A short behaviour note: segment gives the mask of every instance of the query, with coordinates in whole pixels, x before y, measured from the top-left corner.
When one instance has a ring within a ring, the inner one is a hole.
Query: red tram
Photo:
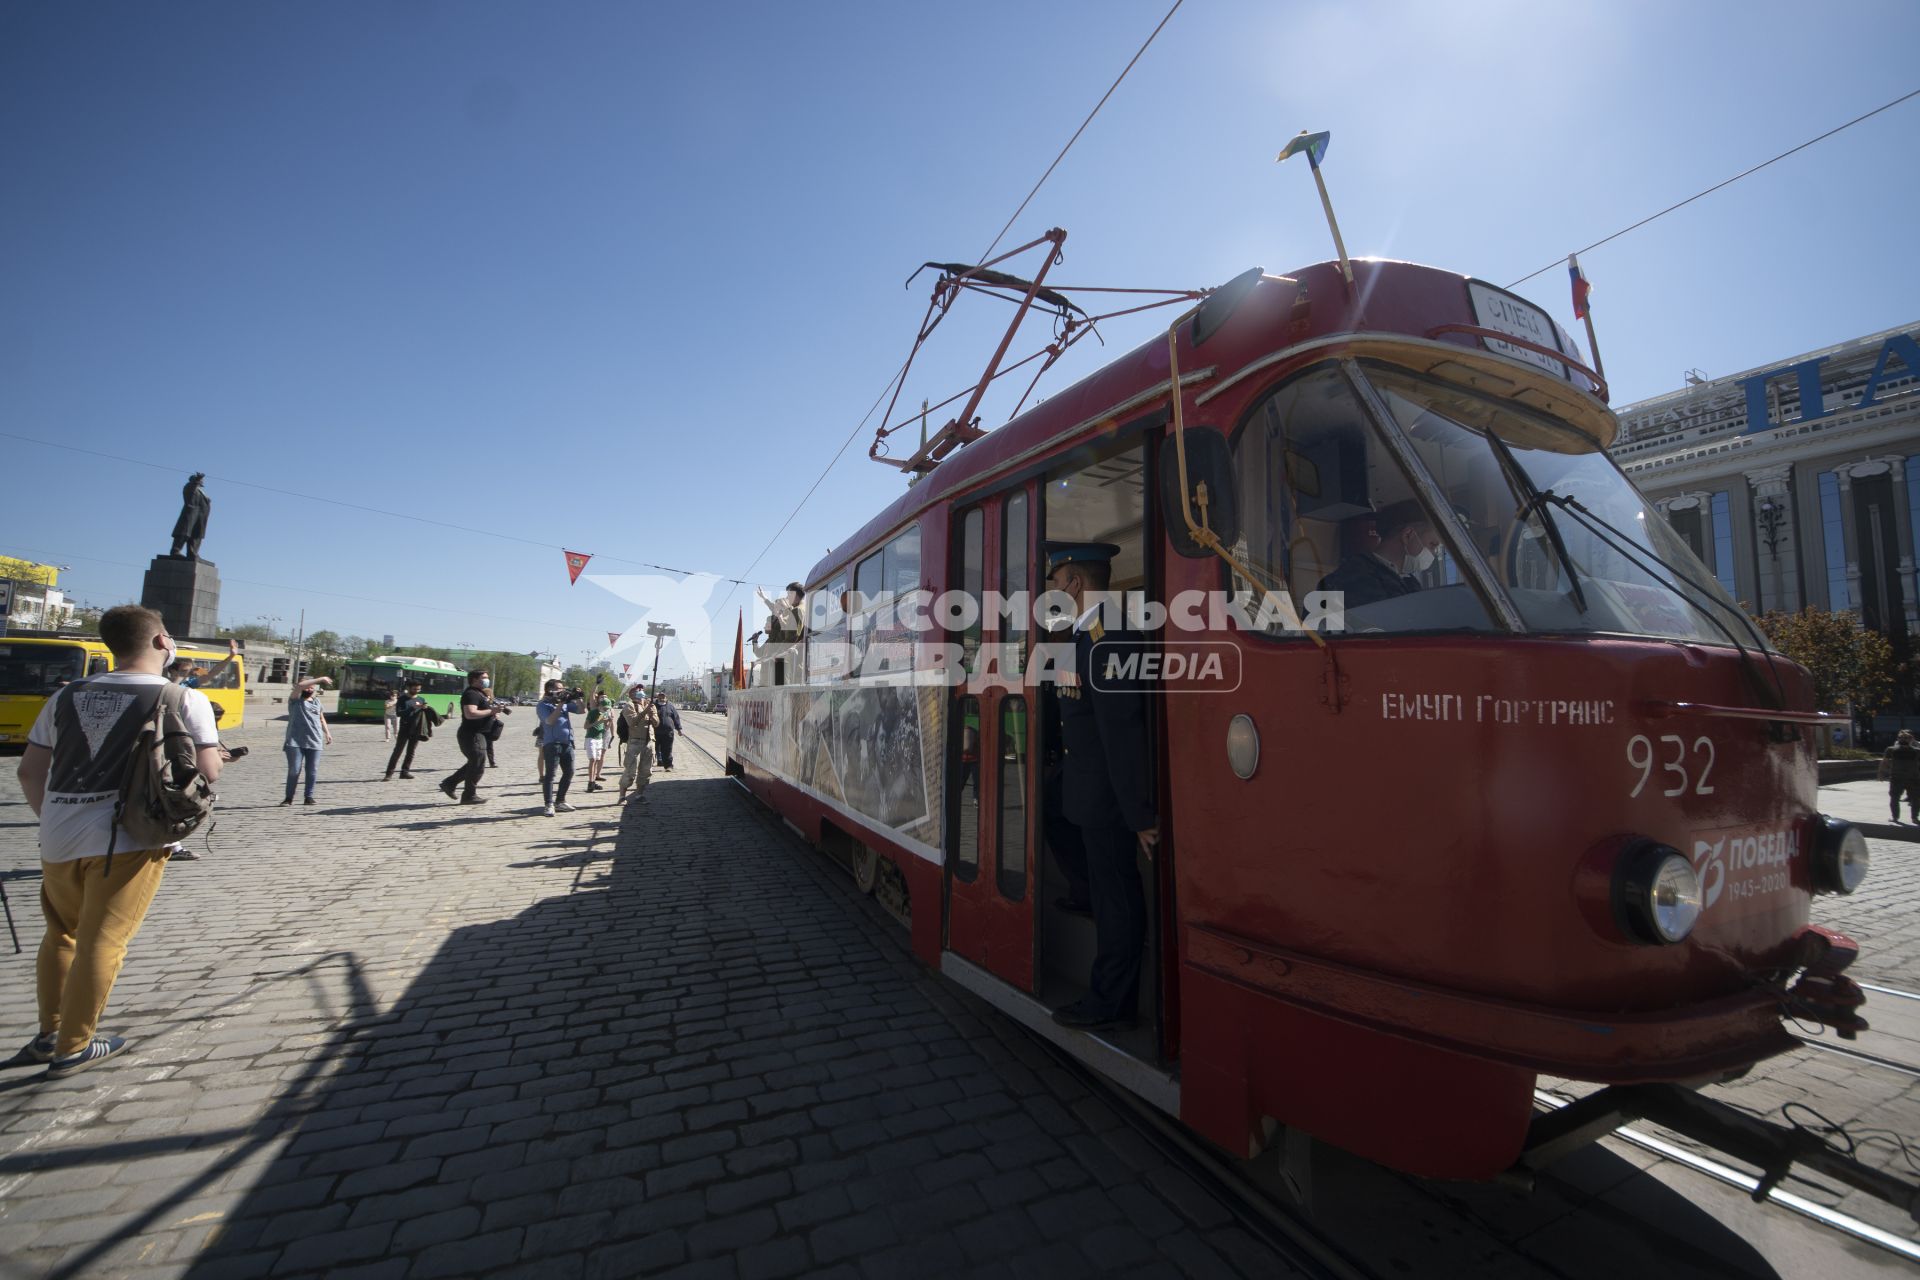
[[[1240,278],[1155,339],[947,457],[809,573],[805,638],[730,697],[728,769],[811,841],[850,860],[863,887],[887,882],[919,957],[1073,1050],[1229,1151],[1253,1151],[1281,1124],[1421,1176],[1492,1178],[1526,1151],[1540,1075],[1620,1085],[1724,1079],[1791,1045],[1786,1015],[1855,1029],[1861,992],[1842,975],[1853,944],[1808,923],[1814,892],[1852,892],[1867,867],[1861,834],[1817,812],[1810,679],[1772,651],[1605,453],[1617,427],[1601,381],[1544,311],[1487,283],[1416,264],[1364,260]],[[1113,585],[1150,627],[1166,683],[1151,696],[1162,846],[1140,869],[1152,913],[1139,1028],[1095,1036],[1051,1028],[1045,1011],[1083,989],[1093,922],[1059,909],[1060,875],[1046,856],[1045,726],[1036,709],[1039,626],[991,601],[1040,590],[1043,543],[1090,539],[1119,545]],[[1422,589],[1334,611],[1319,584],[1378,534],[1382,513],[1413,503],[1439,552],[1395,567]],[[913,593],[981,602],[978,620],[950,609],[937,639],[960,647],[967,681],[927,679],[927,649],[901,644]],[[1250,596],[1279,610],[1218,608]]]

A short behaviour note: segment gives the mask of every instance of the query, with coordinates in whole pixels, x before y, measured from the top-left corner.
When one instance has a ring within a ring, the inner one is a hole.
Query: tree
[[[261,622],[249,622],[234,626],[224,626],[216,628],[216,635],[222,638],[235,638],[245,640],[278,641],[283,639],[268,624]]]
[[[1807,668],[1813,678],[1816,708],[1823,711],[1842,711],[1850,701],[1856,711],[1871,712],[1884,704],[1892,688],[1893,652],[1885,636],[1862,627],[1856,614],[1850,611],[1832,612],[1810,607],[1797,613],[1767,612],[1756,621],[1777,650]]]
[[[317,630],[308,634],[304,640],[304,648],[315,655],[339,655],[342,651],[342,643],[338,634],[328,630]]]
[[[597,680],[611,697],[618,693],[621,687],[619,679],[611,675],[603,668],[597,669],[576,665],[567,669],[561,677],[564,687],[581,690],[591,694],[596,685]]]

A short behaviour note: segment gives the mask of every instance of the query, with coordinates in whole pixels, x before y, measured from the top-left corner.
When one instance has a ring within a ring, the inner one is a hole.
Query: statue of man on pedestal
[[[184,544],[186,557],[197,560],[200,546],[205,535],[210,507],[210,500],[202,488],[204,473],[194,473],[183,488],[183,509],[172,531],[172,548],[168,555],[179,558]]]

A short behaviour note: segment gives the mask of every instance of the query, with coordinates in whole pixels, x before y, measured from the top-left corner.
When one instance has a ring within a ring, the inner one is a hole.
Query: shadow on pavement
[[[604,822],[574,841],[547,842],[574,852],[524,865],[600,867],[602,872],[507,919],[455,930],[388,1013],[343,1024],[313,1060],[332,1067],[323,1086],[291,1089],[251,1133],[286,1143],[187,1274],[198,1277],[317,1272],[368,1260],[413,1255],[418,1275],[473,1275],[525,1257],[567,1275],[581,1263],[557,1254],[611,1247],[603,1274],[624,1274],[686,1256],[688,1227],[710,1216],[704,1187],[729,1178],[789,1194],[800,1147],[771,1129],[756,1142],[743,1130],[777,1089],[728,1065],[775,1054],[795,1068],[805,1047],[833,1045],[843,1033],[805,971],[817,965],[845,975],[847,941],[808,921],[769,918],[764,902],[792,896],[798,871],[776,859],[723,859],[676,832],[675,848],[650,838],[654,824],[629,810],[618,829]],[[703,805],[732,805],[729,782],[691,779],[677,784]],[[770,1211],[734,1247],[764,1240]],[[819,1100],[811,1089],[787,1099],[789,1109]]]

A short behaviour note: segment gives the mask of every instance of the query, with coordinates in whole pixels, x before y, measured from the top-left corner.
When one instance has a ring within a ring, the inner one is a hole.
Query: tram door
[[[948,948],[1024,992],[1036,992],[1036,883],[1034,874],[1036,778],[1031,700],[1021,681],[1031,646],[1036,525],[1034,492],[1026,485],[993,496],[956,514],[951,543],[955,562],[950,580],[979,604],[977,620],[951,637],[963,647],[968,671],[977,677],[950,692],[947,804]],[[1022,601],[1023,608],[1003,612],[988,606],[994,599]]]

